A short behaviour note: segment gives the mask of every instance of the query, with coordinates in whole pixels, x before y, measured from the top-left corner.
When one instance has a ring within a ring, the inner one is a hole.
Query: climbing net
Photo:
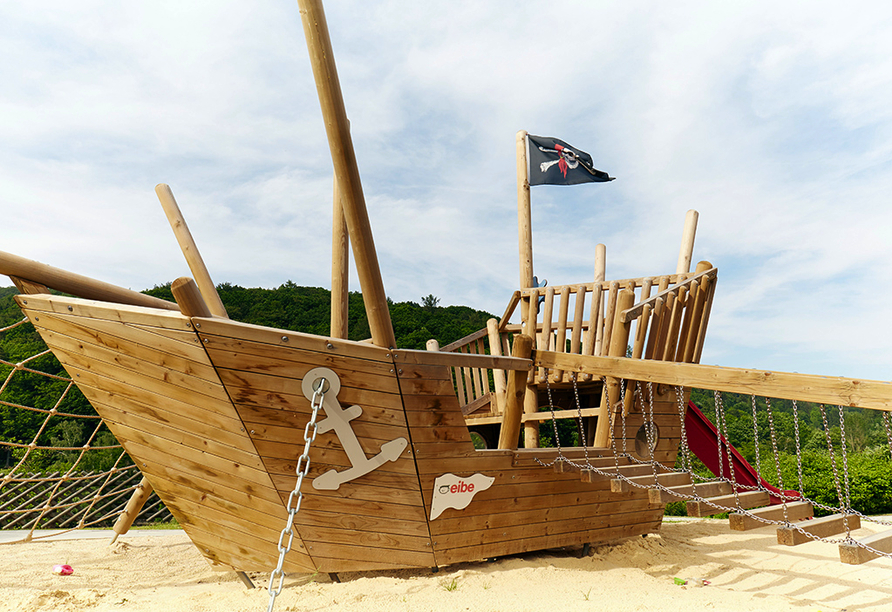
[[[114,522],[140,481],[141,474],[89,403],[79,392],[28,321],[24,319],[7,324],[0,319],[0,530],[21,530],[21,537],[9,543],[31,541],[86,527],[108,527]],[[170,514],[155,496],[143,508],[137,519],[142,523],[169,520]]]
[[[584,461],[571,459],[563,453],[549,385],[547,390],[552,411],[552,423],[557,456],[548,466],[562,461],[576,470],[587,470],[608,478],[624,482],[626,486],[665,492],[672,498],[712,508],[702,514],[736,513],[762,524],[772,524],[801,534],[802,538],[861,548],[874,555],[892,558],[892,554],[855,538],[852,533],[859,528],[861,521],[892,527],[892,522],[880,516],[870,516],[854,507],[859,502],[873,508],[887,508],[892,502],[892,426],[888,412],[811,405],[807,408],[809,428],[804,426],[803,410],[798,401],[785,402],[785,410],[778,412],[778,400],[749,396],[747,420],[751,419],[751,434],[743,435],[741,424],[731,427],[724,394],[713,391],[711,411],[715,425],[711,426],[715,457],[694,456],[687,424],[690,411],[700,410],[686,400],[683,387],[674,387],[674,400],[678,414],[678,453],[660,462],[656,451],[658,431],[668,423],[654,415],[654,383],[627,383],[620,382],[620,399],[614,412],[614,430],[625,432],[627,424],[626,393],[632,393],[644,419],[640,432],[644,433],[646,444],[630,452],[626,435],[611,437],[612,468],[590,460],[588,449],[584,446]],[[808,503],[816,515],[826,515],[842,526],[834,531],[811,529],[792,512],[793,503],[800,509]],[[872,481],[856,490],[850,459],[854,456],[856,437],[850,430],[860,429],[860,457],[872,472]],[[619,469],[621,464],[650,465],[653,477],[645,479],[629,477]],[[760,496],[783,510],[779,512],[762,512],[747,500]],[[687,474],[690,486],[671,487],[664,484],[666,474]],[[573,386],[580,436],[583,429],[583,414],[574,377]],[[754,469],[729,440],[746,443]],[[708,492],[723,483],[729,494],[717,496]],[[865,449],[865,422],[870,425],[871,446]],[[819,465],[804,467],[803,456]],[[767,465],[768,478],[763,476],[763,463]],[[708,464],[713,475],[707,475],[704,463]],[[878,504],[877,496],[884,497],[884,505]],[[795,481],[796,489],[786,490]],[[742,478],[751,472],[754,478]],[[738,403],[742,398],[732,393]],[[795,459],[795,472],[790,464]]]

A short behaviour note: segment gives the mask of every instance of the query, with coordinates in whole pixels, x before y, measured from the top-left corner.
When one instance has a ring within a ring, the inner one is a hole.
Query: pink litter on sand
[[[65,564],[60,564],[53,567],[53,573],[64,576],[73,574],[73,569],[71,565]]]

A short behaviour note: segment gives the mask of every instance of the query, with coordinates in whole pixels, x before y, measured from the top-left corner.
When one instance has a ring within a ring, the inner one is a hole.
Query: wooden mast
[[[349,291],[349,236],[343,210],[340,188],[335,176],[333,190],[332,262],[330,330],[331,337],[346,339],[348,335]]]
[[[161,183],[155,186],[155,190],[183,254],[192,273],[196,284],[206,305],[212,315],[228,318],[227,313],[197,246],[171,190],[167,184]]]
[[[531,203],[530,188],[528,176],[527,141],[528,132],[521,130],[516,135],[518,214],[518,223],[520,278],[520,290],[534,286],[531,216]],[[526,321],[528,300],[524,300],[521,305],[521,319]],[[534,336],[536,331],[526,330],[529,335]]]
[[[341,191],[344,213],[351,241],[373,343],[386,348],[395,347],[395,339],[359,174],[341,90],[324,13],[320,0],[298,0],[313,71],[325,124],[336,178]]]

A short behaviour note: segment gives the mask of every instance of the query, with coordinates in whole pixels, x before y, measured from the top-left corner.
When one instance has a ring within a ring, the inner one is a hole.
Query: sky
[[[515,135],[519,129],[564,140],[593,155],[596,167],[618,178],[610,183],[532,188],[534,272],[554,285],[592,280],[596,243],[606,243],[608,279],[674,273],[686,210],[701,213],[693,261],[707,260],[719,267],[719,281],[702,363],[884,380],[892,379],[892,329],[888,321],[892,277],[892,3],[769,2],[443,2],[342,0],[327,2],[326,11],[386,291],[395,302],[437,295],[441,305],[463,304],[501,315],[518,283]],[[332,169],[296,2],[158,1],[148,3],[44,1],[0,3],[0,250],[141,291],[190,273],[152,188],[162,182],[170,184],[215,282],[274,288],[290,280],[299,285],[330,287]]]

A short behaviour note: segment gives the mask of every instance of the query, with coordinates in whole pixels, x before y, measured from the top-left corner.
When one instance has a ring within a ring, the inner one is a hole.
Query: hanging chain
[[[804,497],[804,484],[802,462],[800,442],[800,435],[797,400],[792,400],[793,418],[796,452],[797,468],[799,487],[799,492],[800,498]]]
[[[721,426],[724,415],[723,397],[719,390],[714,390],[714,402],[716,413],[717,437],[717,445],[719,468],[719,472],[718,476],[720,480],[725,480],[724,473],[724,463],[722,447],[723,445],[723,439],[721,433]]]
[[[844,480],[843,480],[845,495],[845,508],[846,512],[843,513],[844,521],[844,525],[846,529],[847,540],[851,541],[850,529],[847,516],[851,507],[850,492],[850,484],[848,463],[847,456],[847,445],[845,432],[844,413],[843,405],[838,405],[840,428],[840,442],[842,454]]]
[[[890,456],[890,460],[892,460],[892,426],[890,426],[890,420],[889,413],[884,411],[882,414],[882,419],[889,446]]]
[[[624,452],[626,449],[626,438],[627,434],[626,429],[625,399],[626,387],[626,383],[625,379],[620,379],[620,392],[619,407],[623,439],[623,444]],[[619,468],[615,431],[615,424],[611,416],[610,423],[611,427],[614,431],[610,431],[611,445],[615,461],[616,467]]]
[[[324,377],[314,382],[314,391],[311,403],[312,414],[305,428],[304,436],[305,446],[303,452],[298,459],[296,467],[297,480],[294,489],[289,496],[287,504],[288,516],[285,527],[281,533],[277,545],[279,553],[277,566],[271,574],[268,587],[270,598],[267,612],[272,612],[276,598],[282,591],[285,574],[283,567],[286,554],[291,550],[294,537],[294,517],[300,508],[303,497],[301,489],[302,484],[309,471],[310,463],[309,453],[311,445],[315,440],[317,433],[317,419],[319,411],[322,407],[325,393],[328,387],[328,382]],[[287,534],[287,544],[283,544]],[[279,583],[274,587],[277,578]]]
[[[582,438],[580,441],[583,449],[586,466],[591,467],[588,451],[588,447],[584,425],[583,417],[577,382],[577,378],[578,374],[574,372],[572,375],[572,379],[575,402],[577,409],[577,417],[580,437]]]
[[[647,414],[644,421],[647,445],[649,450],[650,461],[653,468],[654,482],[656,483],[660,482],[658,476],[659,472],[655,455],[655,450],[657,442],[654,438],[655,432],[653,428],[655,425],[654,418],[653,385],[649,380],[648,385],[648,391],[649,397],[648,399]]]
[[[770,435],[774,459],[776,467],[777,486],[780,491],[783,508],[784,518],[785,524],[789,522],[787,503],[787,497],[785,493],[781,467],[780,456],[777,443],[776,430],[773,417],[773,411],[769,397],[765,398],[769,424]]]
[[[675,386],[676,396],[679,415],[681,436],[680,447],[682,457],[681,464],[682,470],[691,475],[692,469],[690,451],[687,434],[685,421],[686,411],[683,388],[680,386]]]
[[[831,461],[831,465],[833,472],[835,485],[837,490],[838,501],[840,505],[839,511],[845,515],[845,509],[842,507],[843,503],[843,499],[835,453],[833,449],[832,438],[824,404],[819,404],[829,453]]]
[[[565,461],[562,451],[559,436],[556,416],[555,413],[550,378],[550,373],[548,368],[544,369],[547,394],[549,406],[551,414],[555,440],[555,445],[558,451],[556,460],[547,465],[553,465],[558,461]],[[536,459],[539,463],[545,465],[537,457]]]
[[[752,410],[754,441],[754,449],[756,464],[756,473],[762,475],[760,452],[757,416],[757,408],[755,395],[751,395]],[[758,484],[759,484],[759,488],[762,489],[761,478]]]
[[[730,435],[727,423],[727,415],[723,403],[723,399],[719,391],[714,391],[718,400],[716,403],[716,411],[719,430],[719,440],[723,439],[725,447],[730,478],[732,486],[732,490],[735,500],[735,507],[737,511],[741,510],[741,505],[739,497],[739,493],[740,487],[736,480],[732,447],[729,440]],[[721,454],[719,458],[720,464],[720,472],[722,459]]]

